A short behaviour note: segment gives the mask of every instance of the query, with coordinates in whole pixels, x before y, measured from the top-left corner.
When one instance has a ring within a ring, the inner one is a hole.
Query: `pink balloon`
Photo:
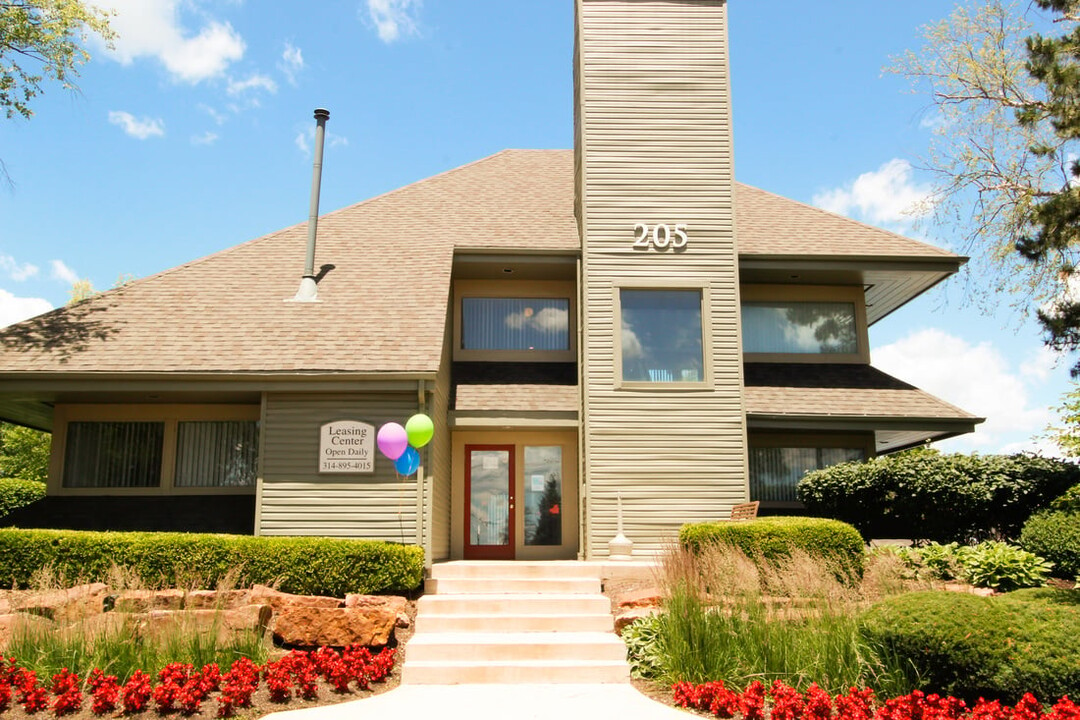
[[[377,434],[377,445],[380,451],[388,458],[395,461],[403,455],[408,445],[408,438],[407,433],[404,427],[397,423],[390,422],[381,426]]]

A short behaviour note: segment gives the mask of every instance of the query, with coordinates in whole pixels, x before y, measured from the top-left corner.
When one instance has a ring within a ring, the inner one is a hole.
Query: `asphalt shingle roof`
[[[319,281],[319,303],[283,302],[295,294],[304,262],[307,224],[297,225],[166,271],[0,331],[0,373],[142,372],[147,373],[431,373],[439,369],[454,250],[580,251],[580,242],[574,212],[573,152],[568,150],[509,150],[323,216],[319,221],[316,267],[331,265]],[[739,184],[736,193],[736,227],[741,254],[824,255],[949,256],[944,251]]]

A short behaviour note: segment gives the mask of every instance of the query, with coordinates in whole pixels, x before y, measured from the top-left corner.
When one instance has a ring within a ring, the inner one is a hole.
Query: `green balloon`
[[[405,426],[409,444],[416,448],[420,448],[429,443],[434,434],[434,424],[430,417],[425,414],[416,414],[409,418]]]

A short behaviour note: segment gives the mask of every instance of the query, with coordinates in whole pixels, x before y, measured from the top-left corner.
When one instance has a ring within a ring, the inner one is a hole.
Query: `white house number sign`
[[[638,222],[634,226],[634,237],[633,248],[644,250],[654,249],[659,250],[673,249],[678,250],[686,247],[688,243],[687,225],[683,223],[671,225],[661,223],[653,225]]]

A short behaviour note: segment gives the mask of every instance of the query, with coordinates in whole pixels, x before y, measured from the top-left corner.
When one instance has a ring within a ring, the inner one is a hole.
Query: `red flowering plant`
[[[121,689],[121,701],[125,715],[141,712],[144,710],[152,695],[152,688],[150,676],[137,669]]]
[[[52,704],[52,711],[58,717],[76,712],[82,707],[83,695],[81,691],[80,680],[77,674],[71,672],[65,667],[59,672],[53,676],[51,690],[54,697]]]
[[[36,672],[19,667],[12,675],[11,685],[18,691],[17,701],[29,715],[48,708],[48,691],[43,687],[39,686]]]
[[[236,707],[243,708],[250,707],[252,694],[258,689],[259,683],[260,667],[247,658],[240,658],[232,664],[230,670],[221,676],[220,688],[218,698],[218,717],[231,717]]]
[[[263,669],[263,676],[266,682],[271,701],[277,703],[283,703],[288,702],[292,695],[292,675],[289,664],[283,660],[276,662],[268,662]]]
[[[102,670],[95,668],[87,679],[87,684],[91,691],[92,702],[91,711],[96,715],[102,715],[115,711],[120,698],[120,689],[116,676],[104,674]]]

